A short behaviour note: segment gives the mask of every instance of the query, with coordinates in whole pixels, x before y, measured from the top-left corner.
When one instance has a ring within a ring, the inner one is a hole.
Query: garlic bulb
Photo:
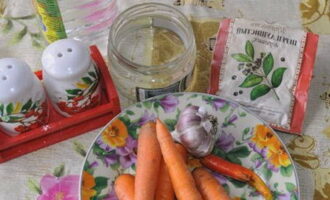
[[[195,106],[188,106],[180,114],[176,128],[172,134],[175,140],[185,146],[186,149],[193,155],[199,157],[205,156],[211,152],[218,137],[217,131],[218,125],[217,118],[211,115],[209,115],[203,107]]]

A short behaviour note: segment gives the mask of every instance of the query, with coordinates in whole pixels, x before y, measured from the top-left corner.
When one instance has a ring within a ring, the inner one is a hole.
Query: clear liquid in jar
[[[141,27],[139,29],[128,31],[120,38],[118,45],[118,50],[120,54],[130,61],[140,65],[151,66],[158,65],[162,65],[170,62],[181,56],[182,53],[186,50],[183,42],[179,36],[174,32],[170,30],[163,27],[158,27],[150,25]]]

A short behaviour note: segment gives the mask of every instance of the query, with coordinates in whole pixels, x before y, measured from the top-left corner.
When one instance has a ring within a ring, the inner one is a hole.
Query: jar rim
[[[172,6],[166,4],[154,2],[147,3],[143,3],[135,5],[125,10],[120,14],[116,18],[113,22],[112,26],[110,27],[108,47],[108,55],[110,52],[112,53],[123,62],[131,69],[143,73],[149,73],[156,70],[158,72],[162,71],[167,70],[172,66],[179,61],[184,59],[190,56],[191,52],[195,51],[196,46],[195,45],[195,39],[193,31],[191,24],[186,16],[180,11],[176,8]],[[184,19],[185,28],[188,36],[187,40],[188,44],[184,52],[174,59],[168,62],[158,65],[145,65],[134,62],[128,59],[119,52],[115,43],[113,35],[115,30],[115,26],[125,19],[125,16],[129,13],[144,7],[146,6],[154,6],[152,7],[171,9],[171,12],[175,12],[178,15]]]

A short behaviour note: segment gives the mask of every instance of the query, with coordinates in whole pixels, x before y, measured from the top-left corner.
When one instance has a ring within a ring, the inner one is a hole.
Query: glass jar
[[[144,3],[132,7],[121,13],[115,20],[110,30],[108,46],[108,56],[110,64],[110,70],[120,95],[126,98],[131,103],[149,98],[158,95],[173,92],[179,92],[184,91],[187,86],[195,62],[196,52],[195,39],[191,25],[187,18],[179,11],[173,7],[164,4],[156,3]]]

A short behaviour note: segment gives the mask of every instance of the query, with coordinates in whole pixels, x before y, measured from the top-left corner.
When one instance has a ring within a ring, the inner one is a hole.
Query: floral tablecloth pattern
[[[270,0],[165,0],[161,1],[175,6],[184,12],[190,18],[195,32],[198,51],[194,77],[194,83],[188,90],[202,92],[206,90],[208,79],[208,68],[212,54],[214,39],[219,23],[219,19],[223,17],[242,17],[252,19],[265,20],[269,22],[278,22],[292,27],[301,28],[320,34],[319,47],[315,66],[314,75],[311,86],[303,136],[294,136],[280,133],[281,137],[285,142],[297,166],[301,190],[301,200],[330,200],[330,77],[329,55],[330,49],[330,0],[280,0],[276,1]],[[79,174],[81,170],[84,157],[88,148],[101,129],[97,129],[86,134],[51,146],[7,162],[0,165],[0,179],[5,181],[0,181],[0,199],[21,200],[74,200],[78,199]],[[7,57],[18,57],[24,60],[35,70],[40,68],[40,56],[46,44],[38,28],[37,20],[30,0],[0,0],[0,58]],[[85,186],[90,189],[88,195],[93,196],[95,186],[104,187],[101,179],[96,181],[86,176]],[[117,1],[118,10],[122,10],[130,5],[141,1],[125,0]],[[91,163],[89,167],[93,168],[98,163]],[[112,158],[105,158],[106,162],[110,163]],[[131,164],[123,161],[122,165]]]

